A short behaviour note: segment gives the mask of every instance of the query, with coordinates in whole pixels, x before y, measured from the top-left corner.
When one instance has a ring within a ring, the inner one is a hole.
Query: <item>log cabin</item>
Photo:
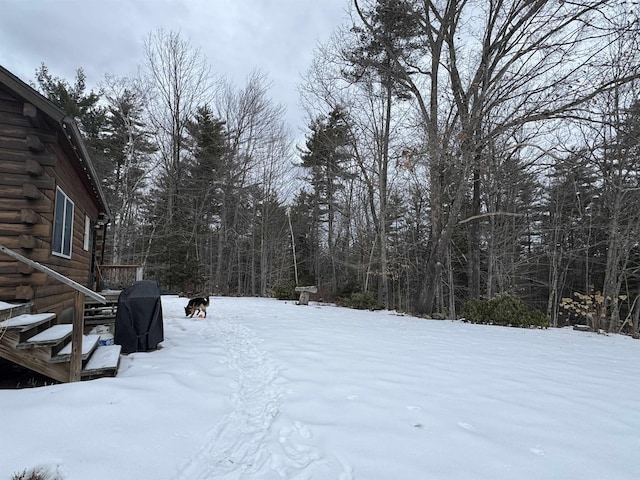
[[[0,66],[0,206],[0,244],[17,251],[30,259],[50,267],[68,278],[91,288],[95,287],[95,264],[100,261],[101,247],[109,215],[107,202],[75,121],[50,101],[5,69]],[[46,275],[14,260],[2,258],[0,265],[0,300],[31,300],[35,312],[48,311],[60,315],[73,304],[73,293]]]
[[[75,121],[53,103],[0,65],[0,247],[0,302],[11,305],[28,305],[29,314],[47,318],[46,327],[73,323],[83,305],[77,301],[81,287],[96,290],[96,265],[102,262],[103,245],[110,212],[97,175]],[[33,353],[27,342],[30,334],[42,334],[45,326],[34,327],[22,325],[25,321],[5,320],[4,329],[18,323],[20,327],[10,345],[0,345],[0,356],[61,381],[79,380],[79,371],[73,371],[68,375],[64,368],[50,367],[51,359],[57,356],[55,363],[64,363],[68,358],[59,356],[64,347],[64,340],[54,346],[49,338],[47,354]],[[74,336],[74,350],[83,340],[77,328],[64,339]],[[19,354],[21,350],[31,352],[32,360]],[[82,346],[84,361],[92,352]]]

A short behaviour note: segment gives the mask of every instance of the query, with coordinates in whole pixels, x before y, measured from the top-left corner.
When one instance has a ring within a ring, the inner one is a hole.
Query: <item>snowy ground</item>
[[[626,337],[597,335],[569,330],[527,330],[401,317],[388,312],[364,312],[328,306],[303,306],[267,299],[245,298],[214,298],[207,319],[184,318],[185,299],[163,297],[165,339],[160,350],[123,357],[118,377],[31,389],[0,391],[0,478],[9,479],[13,473],[41,465],[67,480],[339,479],[380,480],[554,480],[636,480],[640,478],[640,342]]]

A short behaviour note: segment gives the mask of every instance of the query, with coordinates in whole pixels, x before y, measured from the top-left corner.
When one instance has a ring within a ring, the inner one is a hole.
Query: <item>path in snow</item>
[[[301,422],[278,419],[282,403],[286,395],[286,381],[279,373],[280,368],[258,346],[260,341],[251,330],[234,321],[216,318],[207,321],[200,334],[223,345],[225,349],[229,366],[236,374],[231,401],[233,410],[219,421],[206,437],[199,451],[183,465],[178,478],[182,480],[221,480],[257,478],[264,479],[290,479],[301,480],[324,479],[349,480],[353,478],[351,469],[334,457],[328,456],[312,444],[312,434],[309,428]]]

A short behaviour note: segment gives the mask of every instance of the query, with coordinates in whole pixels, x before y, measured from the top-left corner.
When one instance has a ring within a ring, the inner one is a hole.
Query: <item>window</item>
[[[64,192],[58,187],[56,191],[55,210],[55,214],[53,231],[52,254],[67,258],[71,258],[71,254],[73,231],[74,204]]]

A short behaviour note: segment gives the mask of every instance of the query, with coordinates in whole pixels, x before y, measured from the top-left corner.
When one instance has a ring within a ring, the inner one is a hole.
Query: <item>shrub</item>
[[[339,285],[334,295],[338,298],[348,299],[350,297],[355,293],[361,293],[362,285],[357,281],[353,279],[350,279]]]
[[[560,305],[569,315],[575,317],[575,321],[582,322],[586,321],[589,326],[592,330],[597,331],[606,324],[607,316],[607,306],[609,303],[618,304],[627,300],[627,295],[622,295],[613,298],[613,302],[610,296],[604,297],[600,291],[590,294],[583,294],[579,292],[574,293],[576,299],[570,298],[563,298]]]
[[[365,310],[365,309],[372,310],[377,309],[377,303],[373,295],[368,292],[353,292],[345,304],[351,308]]]
[[[522,327],[535,327],[544,328],[548,327],[548,318],[543,314],[537,310],[527,307],[519,297],[507,294],[497,296],[490,300],[484,299],[473,299],[465,304],[462,313],[466,320],[473,323],[491,324],[507,326]]]
[[[298,294],[295,291],[295,284],[290,281],[283,284],[279,284],[274,287],[273,291],[274,297],[280,300],[294,300],[298,298]]]
[[[479,298],[475,298],[470,300],[465,304],[461,313],[465,319],[473,323],[489,323],[491,316],[490,305],[488,300]]]
[[[57,474],[53,474],[41,467],[23,471],[12,475],[11,480],[60,480],[60,478]]]

